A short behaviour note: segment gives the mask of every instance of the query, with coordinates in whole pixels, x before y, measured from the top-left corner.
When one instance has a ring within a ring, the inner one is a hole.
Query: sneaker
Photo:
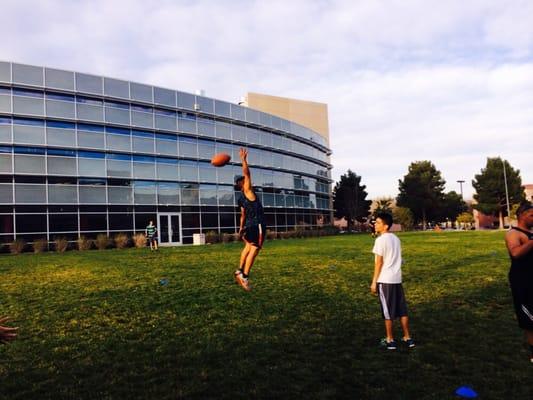
[[[250,291],[251,289],[249,285],[248,279],[243,277],[242,272],[237,270],[234,275],[235,277],[236,282],[246,291]]]
[[[385,339],[387,338],[382,338],[380,344],[382,345],[380,346],[386,347],[387,350],[395,350],[397,349],[397,345],[395,341],[393,340],[389,342]]]
[[[413,348],[415,347],[415,343],[413,339],[412,338],[404,339],[402,338],[401,340],[402,344],[403,344],[409,348]]]

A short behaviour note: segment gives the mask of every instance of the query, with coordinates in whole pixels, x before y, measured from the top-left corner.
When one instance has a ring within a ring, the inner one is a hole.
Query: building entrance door
[[[181,215],[178,213],[158,213],[159,244],[164,246],[167,245],[177,245],[181,244]]]

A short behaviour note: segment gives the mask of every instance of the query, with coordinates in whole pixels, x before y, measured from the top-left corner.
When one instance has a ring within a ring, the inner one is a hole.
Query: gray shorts
[[[407,306],[402,284],[397,284],[377,283],[377,290],[383,318],[387,320],[393,320],[407,315]]]

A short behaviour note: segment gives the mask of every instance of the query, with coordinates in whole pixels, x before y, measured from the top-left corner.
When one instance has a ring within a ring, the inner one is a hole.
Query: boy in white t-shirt
[[[402,262],[401,251],[401,243],[397,236],[389,232],[393,222],[392,216],[387,213],[381,213],[376,216],[375,228],[376,232],[380,235],[376,240],[372,251],[375,255],[375,265],[373,278],[370,289],[372,293],[378,295],[383,317],[385,322],[386,338],[382,339],[382,343],[388,350],[396,350],[397,346],[393,334],[393,320],[399,318],[403,332],[402,342],[410,348],[415,347],[415,344],[409,333],[409,324],[407,312],[407,306],[402,285],[402,275],[401,266]]]

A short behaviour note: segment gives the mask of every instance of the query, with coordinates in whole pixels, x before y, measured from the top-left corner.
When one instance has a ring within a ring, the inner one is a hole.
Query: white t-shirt
[[[383,265],[379,276],[377,282],[382,283],[402,283],[402,275],[401,266],[402,262],[401,251],[401,243],[397,236],[391,233],[384,233],[376,239],[372,252],[383,257]]]

